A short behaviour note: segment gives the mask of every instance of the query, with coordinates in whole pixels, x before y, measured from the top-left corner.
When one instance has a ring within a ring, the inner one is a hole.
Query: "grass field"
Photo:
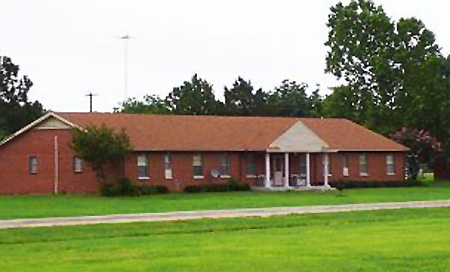
[[[109,198],[94,196],[72,196],[68,195],[56,196],[0,196],[0,219],[25,218],[59,217],[63,216],[94,215],[125,213],[160,212],[196,210],[225,209],[270,207],[324,205],[351,203],[366,203],[412,201],[423,200],[443,200],[450,199],[450,182],[435,182],[429,186],[423,187],[397,188],[351,189],[344,191],[343,196],[337,196],[337,192],[272,192],[268,193],[254,192],[207,193],[199,194],[174,194],[139,197],[134,198],[130,197]]]
[[[410,209],[383,211],[345,212],[347,213],[279,216],[266,218],[250,218],[126,224],[85,226],[57,227],[5,230],[0,230],[0,271],[87,271],[308,271],[450,271],[450,208],[435,208],[431,209]]]

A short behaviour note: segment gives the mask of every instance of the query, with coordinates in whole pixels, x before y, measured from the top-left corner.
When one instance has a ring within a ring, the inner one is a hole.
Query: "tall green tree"
[[[140,101],[135,98],[130,98],[126,101],[121,104],[121,109],[115,109],[116,112],[120,111],[124,113],[133,113],[156,114],[169,114],[170,112],[166,105],[165,99],[159,97],[155,95],[145,95],[143,101]]]
[[[220,114],[223,110],[223,104],[215,98],[212,86],[207,81],[200,78],[195,74],[190,81],[185,81],[184,84],[179,87],[174,88],[172,92],[166,97],[165,101],[167,109],[172,113],[176,114],[199,115],[215,115]]]
[[[247,81],[240,77],[238,77],[231,88],[225,87],[224,92],[225,103],[224,104],[224,113],[228,115],[243,116],[258,116],[267,115],[267,94],[260,89],[255,90],[250,81]]]
[[[29,101],[28,97],[28,93],[33,84],[31,80],[26,76],[21,76],[19,73],[20,70],[18,65],[14,64],[10,58],[5,56],[0,56],[0,138],[12,133],[18,130],[39,117],[44,113],[42,105],[37,101]]]
[[[268,99],[269,107],[272,111],[273,115],[280,116],[305,117],[309,115],[312,109],[312,102],[309,98],[306,92],[308,85],[305,83],[298,83],[294,81],[287,80],[283,80],[281,86],[276,87],[272,93],[270,94],[270,98]]]
[[[343,109],[349,110],[353,107],[352,114],[346,113],[354,120],[384,134],[388,135],[405,126],[427,130],[438,137],[445,137],[424,123],[425,114],[432,112],[437,106],[444,107],[447,95],[441,91],[446,85],[442,71],[445,62],[435,41],[434,34],[419,20],[415,18],[403,18],[396,22],[390,19],[381,6],[376,6],[371,0],[351,1],[347,6],[340,3],[332,7],[327,25],[330,29],[326,44],[329,49],[326,60],[326,71],[345,81],[344,85],[336,88],[333,94],[326,99],[327,112],[334,115],[342,113]],[[431,121],[438,127],[438,121]]]

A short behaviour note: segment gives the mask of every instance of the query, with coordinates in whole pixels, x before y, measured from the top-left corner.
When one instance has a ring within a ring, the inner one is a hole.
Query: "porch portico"
[[[329,146],[301,122],[298,122],[271,144],[268,150],[266,150],[265,157],[264,187],[268,189],[273,188],[312,188],[312,184],[327,188],[329,188],[329,177],[331,173],[330,164],[330,153],[334,151],[329,149]],[[315,176],[317,180],[312,180],[311,167],[312,163],[311,159],[312,155],[316,158],[320,158],[318,167],[322,167],[321,171],[322,175],[320,179]],[[290,169],[292,165],[294,169]]]
[[[278,190],[293,189],[314,189],[315,187],[330,188],[329,181],[329,177],[331,176],[330,161],[330,153],[328,152],[315,153],[305,152],[280,153],[274,152],[266,152],[265,157],[265,173],[260,176],[264,182],[263,186],[260,182],[260,186],[268,189]],[[315,168],[316,172],[322,173],[318,175],[312,175],[312,157],[314,157],[316,162],[318,161],[321,163],[316,163]]]

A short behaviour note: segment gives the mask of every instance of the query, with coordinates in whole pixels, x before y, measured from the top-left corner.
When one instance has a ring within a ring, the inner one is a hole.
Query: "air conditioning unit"
[[[349,171],[348,167],[344,167],[343,170],[343,176],[349,176]]]

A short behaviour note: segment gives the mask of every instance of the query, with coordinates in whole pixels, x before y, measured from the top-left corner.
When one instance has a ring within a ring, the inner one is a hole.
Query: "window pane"
[[[387,170],[387,174],[393,174],[395,173],[395,169],[394,156],[393,154],[388,154],[386,157]]]
[[[359,160],[360,168],[360,174],[367,174],[368,172],[368,171],[367,154],[365,153],[361,154],[360,154]]]
[[[29,159],[29,173],[32,174],[36,174],[37,172],[37,157],[35,156],[30,156]]]
[[[168,152],[165,156],[165,175],[166,179],[172,179],[172,171],[171,158],[171,154],[169,153]]]
[[[200,154],[197,154],[193,156],[193,165],[196,166],[200,166],[202,165],[202,161],[201,156]]]
[[[256,175],[256,167],[254,159],[254,155],[253,153],[249,153],[248,155],[247,153],[247,175]]]
[[[149,177],[148,168],[148,160],[146,155],[139,155],[137,158],[138,174],[138,178],[144,178]]]
[[[229,158],[228,154],[223,154],[221,157],[221,170],[220,168],[221,175],[223,175],[228,176],[230,171],[229,172],[230,165]]]
[[[74,172],[82,172],[82,161],[79,157],[75,156],[73,159],[73,168]]]
[[[147,164],[147,159],[145,155],[139,155],[137,159],[137,162],[138,166],[146,166]]]
[[[193,157],[193,171],[194,176],[203,176],[202,162],[202,158],[200,154],[195,154]]]

